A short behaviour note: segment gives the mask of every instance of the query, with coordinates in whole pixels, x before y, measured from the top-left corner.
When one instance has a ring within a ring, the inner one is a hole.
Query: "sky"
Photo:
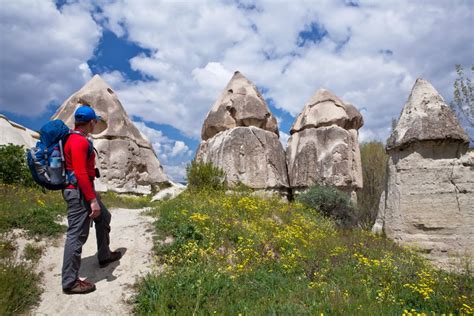
[[[279,123],[281,141],[285,145],[292,124],[306,102],[320,88],[327,88],[344,100],[353,104],[363,114],[365,125],[359,131],[359,141],[379,140],[384,142],[389,135],[392,119],[398,117],[416,79],[422,77],[429,81],[449,103],[452,99],[456,63],[468,70],[474,63],[474,1],[470,0],[330,0],[269,0],[179,1],[139,0],[128,1],[96,0],[0,0],[0,112],[12,120],[32,129],[39,129],[68,97],[81,88],[93,75],[98,74],[114,89],[125,109],[137,126],[150,140],[168,176],[176,181],[184,180],[186,163],[193,159],[205,117],[234,72],[238,70],[257,86]]]

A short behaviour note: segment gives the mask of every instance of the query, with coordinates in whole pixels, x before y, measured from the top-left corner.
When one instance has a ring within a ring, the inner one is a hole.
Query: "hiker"
[[[69,136],[64,147],[64,153],[67,173],[71,183],[63,191],[63,197],[67,204],[67,214],[68,226],[64,252],[62,272],[62,286],[64,294],[84,294],[96,290],[95,284],[86,280],[80,280],[78,276],[81,263],[81,257],[82,247],[88,238],[89,230],[92,225],[91,220],[95,223],[99,264],[101,268],[106,266],[110,263],[119,260],[122,256],[119,251],[112,252],[109,247],[110,239],[109,239],[111,215],[94,189],[94,179],[99,176],[98,171],[95,167],[95,155],[92,141],[87,138],[88,134],[93,133],[98,121],[102,120],[89,105],[82,105],[75,111],[75,127]]]

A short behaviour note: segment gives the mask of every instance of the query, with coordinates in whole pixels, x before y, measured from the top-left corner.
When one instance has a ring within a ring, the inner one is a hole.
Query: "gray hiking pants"
[[[68,224],[67,235],[65,245],[62,272],[62,285],[63,289],[68,289],[74,286],[76,280],[77,280],[81,262],[82,247],[88,238],[91,220],[89,214],[91,213],[90,204],[86,202],[79,189],[64,189],[63,196],[67,204],[67,216]],[[109,258],[110,254],[110,247],[109,249],[110,237],[109,239],[111,215],[98,196],[97,200],[101,208],[100,216],[94,220],[96,233],[98,254],[98,260],[101,261]]]

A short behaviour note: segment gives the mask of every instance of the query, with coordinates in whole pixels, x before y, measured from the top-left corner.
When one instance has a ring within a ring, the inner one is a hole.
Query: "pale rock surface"
[[[39,135],[38,133],[10,120],[4,115],[0,114],[0,145],[6,145],[10,143],[16,145],[23,146],[26,148],[24,149],[34,147],[39,139]]]
[[[290,131],[291,134],[301,131],[307,128],[316,128],[326,126],[336,125],[346,129],[354,129],[358,130],[363,124],[363,119],[360,113],[353,105],[345,103],[327,89],[319,89],[310,99],[305,105],[302,111],[296,119]]]
[[[160,201],[167,200],[175,198],[185,190],[187,186],[179,183],[175,183],[170,181],[171,186],[160,191],[155,195],[153,197],[151,201]]]
[[[354,106],[345,103],[326,89],[320,89],[311,98],[295,121],[291,129],[286,153],[290,186],[296,194],[315,184],[336,186],[349,194],[356,201],[356,191],[362,187],[362,173],[361,160],[358,139],[358,130],[363,124],[363,118]]]
[[[387,141],[387,150],[408,146],[412,143],[427,140],[443,140],[459,141],[463,143],[469,142],[469,138],[460,125],[454,113],[446,103],[442,97],[429,82],[421,78],[417,79],[394,130]]]
[[[271,113],[264,99],[253,84],[244,76],[240,72],[236,71],[226,87],[212,107],[204,122],[201,135],[202,139],[206,140],[214,136],[218,133],[239,126],[255,126],[279,135],[277,122],[275,118]]]
[[[168,179],[148,139],[140,132],[129,118],[117,96],[110,86],[100,77],[100,76],[96,75],[78,91],[66,100],[51,119],[61,119],[72,129],[74,122],[74,113],[79,103],[83,103],[91,105],[98,115],[102,116],[107,122],[107,128],[102,132],[93,136],[95,147],[98,151],[98,164],[102,177],[96,180],[97,190],[105,191],[109,190],[124,193],[150,194],[153,186],[168,184]]]
[[[204,162],[211,162],[216,166],[224,170],[227,176],[226,180],[228,184],[233,185],[240,182],[254,189],[269,189],[284,190],[288,187],[287,172],[284,149],[276,134],[272,132],[256,127],[252,126],[248,127],[238,127],[230,129],[220,133],[209,139],[201,142],[196,154],[196,160]]]
[[[381,198],[379,213],[373,231],[378,232],[384,231],[388,237],[404,245],[416,247],[437,266],[447,269],[459,269],[459,259],[465,257],[474,264],[474,154],[467,152],[467,136],[442,98],[428,82],[422,79],[418,79],[403,110],[399,121],[387,143],[387,151],[389,155],[387,179],[384,194]]]

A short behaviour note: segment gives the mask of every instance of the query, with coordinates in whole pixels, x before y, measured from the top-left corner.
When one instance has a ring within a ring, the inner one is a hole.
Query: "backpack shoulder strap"
[[[64,141],[64,145],[71,134],[75,134],[83,136],[88,141],[89,145],[87,156],[89,158],[92,154],[95,151],[98,157],[98,153],[97,151],[93,145],[92,141],[87,138],[82,132],[74,130],[70,130],[70,131],[67,135]]]

